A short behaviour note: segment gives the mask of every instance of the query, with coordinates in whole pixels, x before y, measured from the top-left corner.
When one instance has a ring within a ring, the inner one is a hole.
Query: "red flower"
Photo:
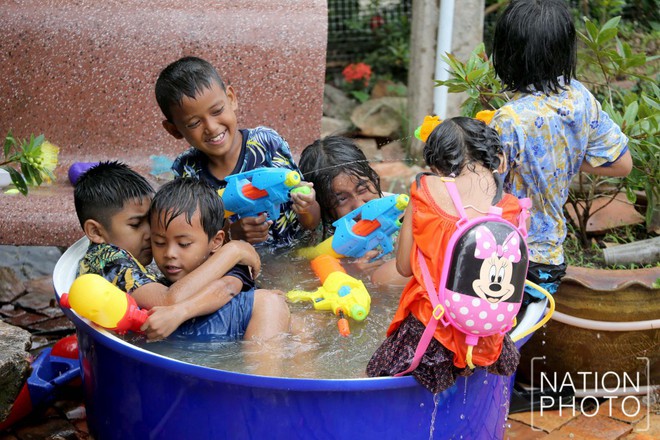
[[[385,20],[382,16],[377,14],[377,15],[372,16],[370,20],[370,27],[372,31],[378,28],[379,28],[385,24]]]
[[[370,66],[364,63],[352,63],[345,67],[342,73],[346,82],[351,83],[354,81],[360,80],[363,81],[364,85],[367,86],[369,82],[372,72]]]

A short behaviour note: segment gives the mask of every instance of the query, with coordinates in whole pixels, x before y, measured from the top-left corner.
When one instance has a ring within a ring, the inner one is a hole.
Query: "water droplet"
[[[508,429],[510,429],[512,425],[509,423],[508,423],[504,426]]]
[[[545,345],[546,343],[546,341],[542,341],[542,345]]]
[[[488,384],[488,380],[484,380],[483,384],[486,385]]]
[[[574,438],[575,437],[573,433],[569,433],[569,438]]]
[[[464,414],[460,414],[460,419],[463,420],[465,419],[465,415]]]
[[[426,405],[423,403],[424,402],[420,403],[420,408],[422,408]]]
[[[601,338],[601,334],[599,333],[597,333],[596,336],[599,340]]]

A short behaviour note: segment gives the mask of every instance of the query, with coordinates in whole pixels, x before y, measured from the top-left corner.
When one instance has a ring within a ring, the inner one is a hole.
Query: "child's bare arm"
[[[313,230],[318,226],[321,220],[321,216],[320,207],[316,199],[315,191],[311,182],[301,182],[299,186],[309,187],[310,191],[308,194],[296,192],[291,192],[291,198],[293,203],[292,208],[296,212],[298,219],[303,227],[308,230]]]
[[[376,285],[387,286],[405,286],[411,278],[402,276],[398,271],[396,264],[396,260],[392,259],[385,262],[373,271],[371,275],[371,282]]]
[[[581,171],[596,175],[616,177],[624,177],[628,175],[632,169],[632,158],[629,150],[628,150],[615,161],[608,166],[604,166],[594,167],[590,165],[584,160],[579,170]]]
[[[149,312],[149,318],[141,328],[150,340],[155,340],[165,338],[175,331],[181,323],[194,317],[206,315],[213,313],[221,308],[235,296],[240,293],[243,286],[242,281],[232,276],[226,276],[220,279],[212,281],[199,292],[180,302],[172,305],[153,307]]]
[[[413,211],[411,202],[406,209],[403,222],[400,231],[397,243],[397,247],[396,268],[400,275],[404,277],[408,277],[412,276],[412,266],[410,260],[413,242],[412,223],[412,219]]]
[[[133,290],[132,295],[141,308],[150,308],[158,306],[165,306],[177,304],[195,295],[207,286],[211,281],[220,279],[237,264],[242,264],[251,267],[253,271],[253,277],[257,276],[260,269],[260,259],[254,248],[247,243],[237,241],[226,244],[208,258],[203,264],[168,288],[160,283],[150,283]]]

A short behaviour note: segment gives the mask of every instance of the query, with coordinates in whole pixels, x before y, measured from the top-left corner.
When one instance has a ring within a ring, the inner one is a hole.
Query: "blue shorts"
[[[546,290],[553,295],[556,293],[562,278],[566,272],[566,264],[554,265],[548,265],[534,262],[530,262],[526,278],[535,283]],[[531,286],[525,285],[523,304],[528,304],[532,302],[538,302],[546,297]]]
[[[239,294],[217,311],[211,314],[204,316],[196,317],[182,323],[177,330],[172,335],[173,338],[182,339],[194,339],[197,341],[232,341],[242,339],[244,335],[251,318],[254,302],[254,288]]]

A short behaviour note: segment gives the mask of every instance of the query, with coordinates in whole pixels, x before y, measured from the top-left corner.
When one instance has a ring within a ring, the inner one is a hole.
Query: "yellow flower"
[[[58,159],[59,148],[48,141],[44,141],[39,148],[36,161],[37,162],[36,166],[38,169],[44,182],[49,183],[52,181],[53,176],[53,172],[57,165]]]

